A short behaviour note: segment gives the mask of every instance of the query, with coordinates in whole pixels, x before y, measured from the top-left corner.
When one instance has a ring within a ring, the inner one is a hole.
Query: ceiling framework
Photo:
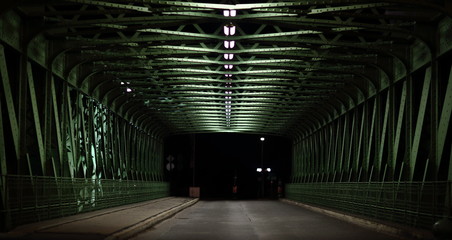
[[[444,1],[390,0],[386,1],[354,0],[326,0],[270,1],[259,3],[248,1],[224,1],[220,3],[152,0],[124,1],[59,0],[55,1],[23,1],[19,9],[22,14],[41,23],[41,27],[36,30],[35,36],[42,34],[58,48],[57,56],[64,54],[68,62],[64,72],[68,79],[75,70],[81,73],[75,85],[82,86],[87,85],[90,93],[102,99],[110,95],[112,91],[119,91],[128,98],[125,103],[143,106],[129,111],[145,111],[165,124],[170,134],[218,132],[240,132],[292,136],[303,131],[310,131],[331,120],[383,89],[396,79],[395,65],[406,66],[410,60],[405,55],[411,45],[418,42],[428,46],[431,40],[421,29],[451,13]]]

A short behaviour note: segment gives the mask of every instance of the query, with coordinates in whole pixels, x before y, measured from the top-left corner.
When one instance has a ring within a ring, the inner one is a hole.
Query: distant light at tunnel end
[[[266,138],[262,137],[261,136],[260,141],[264,142],[262,141],[265,141],[265,139]]]

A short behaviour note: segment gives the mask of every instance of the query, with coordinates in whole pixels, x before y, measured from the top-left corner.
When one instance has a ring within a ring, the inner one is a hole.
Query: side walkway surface
[[[33,240],[50,239],[69,240],[73,239],[96,240],[100,239],[111,240],[117,240],[126,239],[172,216],[178,212],[196,203],[198,199],[191,198],[170,197],[116,207],[55,219],[20,226],[6,233],[0,233],[0,239],[10,239],[21,240],[28,239]]]
[[[288,199],[280,199],[280,201],[294,205],[300,206],[309,210],[323,214],[332,217],[369,229],[382,233],[396,237],[402,240],[433,240],[435,239],[431,231],[423,229],[416,229],[411,227],[405,226],[398,224],[387,222],[378,221],[373,219],[367,219],[361,216],[356,216],[345,213],[335,210],[313,206],[315,205],[306,204]]]

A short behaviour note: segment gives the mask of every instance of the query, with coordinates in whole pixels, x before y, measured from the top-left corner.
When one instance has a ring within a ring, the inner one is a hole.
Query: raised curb
[[[435,239],[432,233],[428,231],[424,230],[417,229],[405,227],[404,228],[400,228],[369,220],[349,215],[343,213],[321,208],[299,202],[287,199],[281,199],[279,201],[298,206],[326,215],[360,226],[366,228],[371,229],[378,232],[386,234],[405,240],[411,240],[415,239],[420,240],[433,240]]]
[[[121,240],[128,239],[137,234],[157,224],[158,223],[171,217],[177,213],[193,205],[200,200],[197,198],[177,206],[153,216],[143,221],[137,223],[131,226],[125,228],[106,237],[105,240]]]

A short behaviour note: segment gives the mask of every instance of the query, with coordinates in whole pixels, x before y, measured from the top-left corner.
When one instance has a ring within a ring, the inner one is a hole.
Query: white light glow
[[[260,141],[264,142],[262,141],[265,141],[265,139],[266,138],[262,137],[261,136]]]
[[[256,171],[258,172],[262,172],[262,168],[257,168]]]
[[[267,173],[268,172],[271,172],[271,168],[266,168]]]
[[[225,64],[224,67],[226,69],[232,69],[233,67],[233,65],[229,64]]]
[[[229,34],[229,27],[228,26],[224,26],[224,33],[227,37]]]
[[[236,27],[232,25],[226,25],[228,26],[224,26],[224,34],[227,36],[231,36],[235,35],[236,31]]]
[[[236,29],[236,27],[235,26],[231,26],[230,29],[230,33],[231,37],[233,35],[235,35]]]
[[[226,53],[224,54],[224,58],[228,60],[232,60],[234,56],[234,54]]]
[[[231,49],[235,47],[235,41],[224,41],[224,47],[228,49]]]
[[[225,17],[229,17],[230,15],[230,10],[223,10],[223,14]]]
[[[127,93],[128,92],[132,92],[132,89],[130,88],[126,88]]]
[[[226,17],[235,17],[237,12],[235,11],[237,10],[223,10],[223,15]]]

